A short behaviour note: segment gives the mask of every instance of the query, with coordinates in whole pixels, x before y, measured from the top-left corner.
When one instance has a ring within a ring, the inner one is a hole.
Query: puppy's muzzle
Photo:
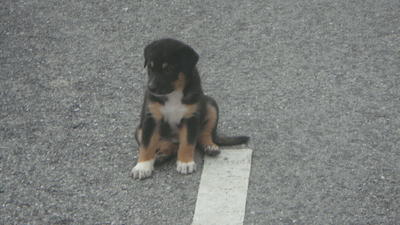
[[[169,94],[174,91],[173,90],[172,88],[160,85],[155,82],[149,82],[148,85],[148,89],[151,94],[156,95],[165,95]]]

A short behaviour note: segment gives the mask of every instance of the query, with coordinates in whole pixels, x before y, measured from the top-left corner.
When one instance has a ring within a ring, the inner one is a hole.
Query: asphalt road
[[[135,162],[137,145],[132,134],[138,122],[146,76],[143,70],[143,47],[151,41],[163,37],[177,38],[191,45],[200,55],[199,68],[206,93],[216,98],[221,108],[220,130],[226,134],[246,134],[252,137],[248,147],[254,149],[244,224],[388,224],[400,224],[400,2],[396,0],[313,1],[261,0],[257,1],[223,0],[197,1],[120,1],[104,0],[66,1],[36,0],[2,0],[0,4],[0,224],[191,224],[202,167],[202,155],[197,155],[198,171],[192,175],[178,175],[173,161],[157,168],[152,178],[142,181],[131,180],[129,173]]]

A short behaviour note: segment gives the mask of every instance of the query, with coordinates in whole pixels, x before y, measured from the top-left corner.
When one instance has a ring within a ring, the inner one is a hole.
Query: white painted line
[[[205,156],[205,160],[198,193],[195,211],[192,225],[242,225],[244,218],[248,185],[251,166],[252,149],[247,149],[231,150],[223,149],[220,155],[216,157]]]

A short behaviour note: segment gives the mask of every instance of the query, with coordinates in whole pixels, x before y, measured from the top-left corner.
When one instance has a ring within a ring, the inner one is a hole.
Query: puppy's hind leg
[[[155,164],[160,164],[165,162],[170,159],[177,154],[178,144],[168,140],[160,140],[159,145],[157,149],[156,154]]]
[[[216,134],[216,130],[218,121],[218,109],[216,105],[209,103],[207,104],[207,108],[206,123],[203,125],[198,141],[200,147],[206,154],[214,156],[214,155],[218,155],[220,152],[219,147],[218,145],[214,143],[213,139]]]

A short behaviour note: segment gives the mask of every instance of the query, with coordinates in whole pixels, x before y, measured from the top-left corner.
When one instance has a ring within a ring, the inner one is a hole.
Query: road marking
[[[192,225],[242,225],[244,218],[248,185],[249,175],[250,176],[252,149],[227,150],[221,150],[221,154],[217,157],[205,156],[203,169],[199,188],[194,216]]]

